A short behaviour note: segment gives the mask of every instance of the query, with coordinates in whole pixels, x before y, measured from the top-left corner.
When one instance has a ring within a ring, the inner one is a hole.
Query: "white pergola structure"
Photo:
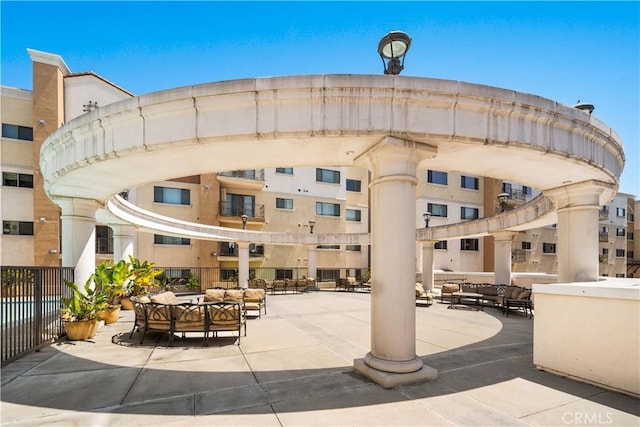
[[[415,241],[423,241],[427,282],[429,275],[429,242],[450,238],[500,233],[496,250],[497,259],[506,256],[510,232],[558,222],[558,281],[596,281],[598,272],[598,209],[615,195],[624,163],[623,149],[614,131],[587,113],[540,97],[497,88],[453,81],[385,75],[314,75],[242,80],[189,86],[145,95],[108,105],[68,122],[44,141],[39,162],[48,196],[62,208],[63,265],[76,267],[76,279],[82,281],[94,270],[94,227],[97,215],[117,227],[115,247],[131,252],[131,227],[206,239],[308,245],[331,243],[372,244],[372,311],[371,352],[354,362],[355,369],[385,387],[433,378],[438,374],[415,354]],[[152,182],[183,176],[240,169],[315,166],[360,166],[370,169],[372,228],[370,236],[268,233],[191,224],[143,213],[114,196],[122,191]],[[518,182],[541,190],[544,196],[516,210],[464,224],[417,230],[415,226],[417,169],[456,171]],[[498,267],[511,264],[498,261]]]

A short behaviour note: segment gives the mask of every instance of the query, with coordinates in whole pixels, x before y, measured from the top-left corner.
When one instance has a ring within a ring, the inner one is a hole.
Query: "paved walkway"
[[[152,334],[140,346],[138,333],[129,341],[133,313],[124,311],[118,323],[101,328],[94,340],[83,342],[60,342],[2,368],[1,426],[73,426],[199,426],[222,425],[248,426],[367,425],[469,425],[494,426],[541,425],[545,426],[586,425],[640,426],[640,400],[537,370],[532,365],[532,320],[516,314],[506,318],[493,307],[480,311],[462,308],[449,311],[443,303],[417,309],[417,353],[440,374],[436,381],[384,390],[353,371],[353,359],[364,356],[370,347],[370,294],[324,291],[310,294],[268,296],[268,316],[249,320],[247,335],[238,347],[232,338],[219,338],[203,349],[199,337],[174,340],[174,346],[168,349],[166,335]]]

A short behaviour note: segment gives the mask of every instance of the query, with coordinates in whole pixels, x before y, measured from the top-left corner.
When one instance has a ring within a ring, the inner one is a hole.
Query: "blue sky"
[[[1,24],[1,84],[31,90],[31,65],[26,47],[61,55],[72,72],[93,71],[137,95],[192,84],[244,78],[299,74],[382,74],[382,63],[376,51],[379,39],[390,30],[403,30],[412,37],[412,45],[407,55],[403,75],[457,80],[500,87],[543,96],[571,106],[579,100],[595,104],[594,115],[609,125],[622,137],[627,159],[619,191],[640,196],[639,158],[640,126],[640,2],[264,2],[13,2],[1,0],[0,4]]]

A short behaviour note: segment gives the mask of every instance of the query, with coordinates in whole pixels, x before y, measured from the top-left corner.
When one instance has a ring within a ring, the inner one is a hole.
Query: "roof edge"
[[[55,66],[60,69],[65,76],[71,74],[70,70],[60,55],[45,52],[27,48],[27,51],[31,58],[32,62],[37,62]]]

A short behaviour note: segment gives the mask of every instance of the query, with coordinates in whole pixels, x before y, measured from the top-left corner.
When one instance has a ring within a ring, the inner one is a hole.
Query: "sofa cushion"
[[[223,289],[206,289],[203,300],[205,301],[203,302],[221,302],[224,300],[224,296],[226,291]]]
[[[226,291],[224,295],[224,301],[235,302],[243,302],[244,300],[244,291],[242,290],[226,290]]]
[[[480,293],[486,296],[498,296],[497,287],[495,286],[488,285],[490,286],[482,286],[478,287],[478,293]]]
[[[450,294],[454,292],[458,292],[459,290],[459,285],[457,284],[452,284],[448,283],[450,284],[443,284],[441,288],[442,294]]]
[[[519,288],[515,286],[509,286],[505,289],[504,294],[504,298],[508,298],[506,299],[512,298],[516,298],[519,293],[521,292],[520,288]],[[514,297],[514,293],[516,294]]]
[[[248,289],[244,290],[244,301],[247,302],[259,302],[263,299],[265,292],[263,289]]]
[[[514,298],[517,298],[515,299],[525,300],[529,299],[531,295],[531,291],[529,290],[525,290],[521,292],[520,292],[518,296]]]
[[[152,297],[151,298],[151,302],[155,302],[156,303],[170,305],[179,304],[180,302],[172,291],[168,291],[156,295]]]
[[[142,304],[151,302],[151,300],[148,296],[144,295],[146,296],[133,296],[131,297],[131,301],[134,302],[142,303]]]
[[[468,283],[466,283],[461,285],[461,289],[463,292],[467,292],[476,293],[477,289],[477,285]]]
[[[424,295],[425,293],[423,287],[421,283],[417,282],[415,285],[416,298],[417,297],[425,296]]]

